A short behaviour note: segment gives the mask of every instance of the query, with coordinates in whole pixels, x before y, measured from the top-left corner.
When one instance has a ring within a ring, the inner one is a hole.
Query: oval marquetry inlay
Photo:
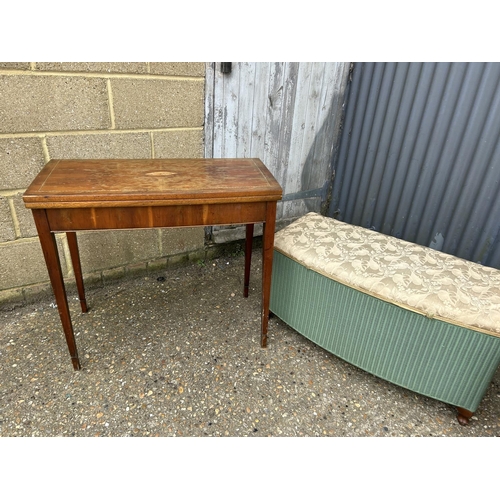
[[[158,171],[154,172],[150,172],[145,174],[145,175],[150,176],[165,176],[174,175],[175,173],[176,172],[161,171]]]

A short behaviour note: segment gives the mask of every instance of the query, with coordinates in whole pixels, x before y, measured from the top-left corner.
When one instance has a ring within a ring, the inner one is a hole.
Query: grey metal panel
[[[500,269],[500,144],[500,63],[429,63],[355,63],[348,92],[342,134],[334,168],[335,177],[328,214],[345,221],[427,246]]]

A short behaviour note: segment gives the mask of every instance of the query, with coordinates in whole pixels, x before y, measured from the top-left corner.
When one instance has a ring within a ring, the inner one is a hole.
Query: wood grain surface
[[[27,208],[99,207],[112,206],[143,206],[238,202],[269,201],[281,199],[282,189],[270,172],[259,159],[165,159],[139,160],[52,160],[45,165],[24,194],[23,199]]]

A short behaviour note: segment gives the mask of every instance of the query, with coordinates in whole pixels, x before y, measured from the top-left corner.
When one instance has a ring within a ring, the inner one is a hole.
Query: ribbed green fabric
[[[500,362],[500,338],[453,325],[406,310],[346,286],[308,269],[275,250],[274,255],[270,310],[298,332],[325,349],[348,362],[372,374],[398,385],[424,395],[474,412],[482,399]]]

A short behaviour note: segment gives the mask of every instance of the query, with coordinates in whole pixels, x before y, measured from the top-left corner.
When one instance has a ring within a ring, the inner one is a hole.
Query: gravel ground
[[[75,291],[69,290],[70,307],[82,366],[80,371],[73,370],[56,308],[51,297],[11,310],[4,308],[0,313],[0,436],[87,436],[233,436],[310,436],[427,436],[490,437],[500,435],[500,371],[496,376],[471,423],[467,427],[459,426],[454,407],[408,391],[363,372],[311,343],[275,317],[270,320],[268,349],[259,346],[260,316],[260,249],[253,256],[250,298],[242,298],[244,256],[229,256],[145,275],[109,282],[104,286],[95,285],[87,290],[88,314],[81,314]]]

